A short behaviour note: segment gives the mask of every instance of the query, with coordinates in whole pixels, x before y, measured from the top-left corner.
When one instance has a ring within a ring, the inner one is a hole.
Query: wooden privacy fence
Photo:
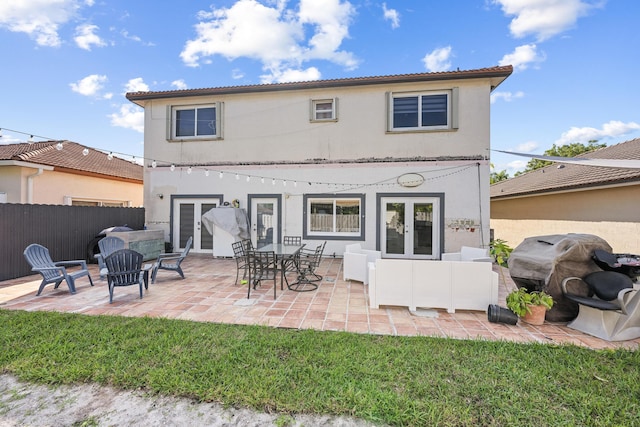
[[[106,228],[126,225],[134,230],[143,230],[145,212],[144,208],[99,207],[79,206],[12,204],[0,204],[0,281],[12,279],[32,274],[31,268],[23,256],[24,249],[31,243],[38,243],[48,248],[54,261],[84,259],[90,262],[94,262],[90,247],[97,243],[97,235]]]

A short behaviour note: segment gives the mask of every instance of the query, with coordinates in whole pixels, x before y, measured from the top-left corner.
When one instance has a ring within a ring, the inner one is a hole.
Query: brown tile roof
[[[54,167],[55,170],[88,175],[102,175],[106,177],[143,182],[143,167],[126,160],[115,157],[109,161],[108,155],[101,151],[69,141],[44,141],[42,142],[0,145],[0,160],[10,160],[19,161]],[[56,148],[58,142],[62,144],[62,151]],[[85,156],[82,152],[86,147],[89,153]]]
[[[495,79],[492,89],[496,87],[513,72],[513,67],[508,65],[469,70],[461,70],[442,72],[422,73],[335,79],[269,84],[261,84],[238,86],[162,91],[132,92],[126,93],[126,98],[135,103],[146,100],[154,99],[195,96],[277,91],[356,86],[395,83],[402,83],[428,81],[453,80],[479,78],[491,78]]]
[[[497,183],[491,186],[490,195],[492,200],[520,196],[555,192],[631,183],[640,184],[640,169],[630,169],[599,167],[570,164],[552,163],[554,164]],[[629,160],[640,160],[640,138],[606,147],[578,156],[583,158]]]

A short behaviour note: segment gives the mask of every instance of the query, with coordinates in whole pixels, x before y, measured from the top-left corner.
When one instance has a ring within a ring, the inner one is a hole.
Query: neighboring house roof
[[[553,163],[554,164],[493,184],[490,189],[490,195],[492,200],[530,195],[535,195],[616,185],[634,183],[640,184],[640,169],[635,169],[585,166],[581,165]],[[640,160],[640,138],[598,149],[594,151],[577,156],[577,158],[608,159],[633,160]]]
[[[45,141],[40,142],[0,145],[0,166],[5,161],[13,161],[53,167],[55,171],[129,181],[143,183],[143,166],[115,157],[109,160],[108,155],[103,152],[69,141]],[[62,143],[62,150],[57,149],[57,143]],[[88,152],[85,156],[82,151],[86,148]]]
[[[513,73],[513,67],[509,65],[470,70],[393,75],[336,79],[272,84],[264,84],[196,89],[148,92],[131,92],[126,94],[126,98],[135,103],[142,101],[153,99],[170,98],[196,96],[262,92],[325,88],[346,87],[383,84],[420,82],[484,78],[495,79],[492,83],[492,90]]]

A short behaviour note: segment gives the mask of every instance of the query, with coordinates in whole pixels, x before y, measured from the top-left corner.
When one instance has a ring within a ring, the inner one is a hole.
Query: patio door
[[[181,198],[175,197],[173,201],[173,252],[181,251],[185,246],[190,236],[193,236],[193,242],[192,251],[198,253],[212,252],[213,246],[213,237],[202,224],[201,220],[202,214],[220,205],[220,198],[205,198],[201,199],[189,198]]]
[[[279,197],[269,197],[251,196],[250,201],[251,211],[250,215],[251,225],[251,239],[255,248],[260,248],[268,244],[280,242],[280,215],[279,213],[280,201]]]
[[[388,258],[427,259],[438,259],[440,255],[440,199],[428,197],[381,197],[380,202],[380,210],[382,214],[380,236],[382,256]]]

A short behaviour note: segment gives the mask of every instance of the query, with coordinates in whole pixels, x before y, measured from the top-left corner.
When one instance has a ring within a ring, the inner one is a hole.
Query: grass
[[[255,326],[226,325],[154,318],[135,318],[0,310],[0,369],[25,381],[48,384],[96,383],[125,389],[179,396],[282,414],[281,420],[286,426],[287,414],[304,413],[348,415],[383,424],[409,426],[439,425],[602,426],[640,424],[640,352],[625,350],[598,351],[572,346],[444,339],[440,338],[383,336],[309,330],[289,330]]]

